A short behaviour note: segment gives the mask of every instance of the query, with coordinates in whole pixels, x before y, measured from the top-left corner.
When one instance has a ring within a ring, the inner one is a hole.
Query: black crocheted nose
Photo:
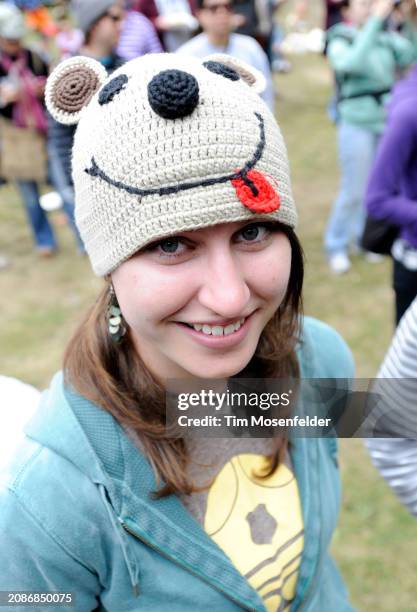
[[[199,88],[198,83],[195,77],[181,70],[172,69],[162,71],[153,77],[148,86],[148,98],[151,108],[160,116],[167,119],[175,119],[184,117],[192,113],[198,104],[199,98]]]

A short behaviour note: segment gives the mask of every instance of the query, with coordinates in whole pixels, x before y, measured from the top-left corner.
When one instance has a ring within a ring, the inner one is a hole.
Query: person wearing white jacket
[[[12,455],[14,450],[23,437],[23,427],[35,411],[39,403],[41,393],[35,388],[15,378],[0,375],[0,467],[5,466]]]

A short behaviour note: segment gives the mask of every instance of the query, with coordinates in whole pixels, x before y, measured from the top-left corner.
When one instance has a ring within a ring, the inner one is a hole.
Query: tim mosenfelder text
[[[249,417],[238,417],[234,415],[227,414],[219,416],[209,415],[201,417],[190,417],[186,415],[180,415],[177,421],[179,426],[184,427],[221,427],[223,426],[236,428],[259,427],[280,427],[284,428],[309,427],[328,427],[331,423],[331,419],[307,415],[303,417],[298,416],[275,418],[262,415],[252,415]]]

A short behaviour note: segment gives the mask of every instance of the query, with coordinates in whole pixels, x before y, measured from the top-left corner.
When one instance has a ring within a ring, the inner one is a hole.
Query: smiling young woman
[[[344,585],[327,552],[338,514],[340,487],[334,438],[293,438],[277,433],[268,438],[171,438],[167,429],[166,393],[173,378],[192,385],[202,380],[232,383],[256,379],[352,377],[353,367],[350,353],[342,339],[326,325],[301,315],[303,254],[294,229],[297,218],[291,191],[286,149],[275,119],[259,97],[263,78],[250,67],[224,56],[212,57],[205,62],[166,54],[131,61],[107,80],[100,66],[88,58],[74,58],[58,66],[48,81],[47,104],[55,118],[66,123],[78,122],[73,155],[76,219],[95,273],[106,278],[103,290],[73,336],[65,355],[63,373],[56,375],[35,417],[26,429],[26,442],[8,470],[1,490],[0,529],[4,543],[0,557],[0,590],[73,591],[78,610],[250,610],[298,610],[328,612],[351,610]]]

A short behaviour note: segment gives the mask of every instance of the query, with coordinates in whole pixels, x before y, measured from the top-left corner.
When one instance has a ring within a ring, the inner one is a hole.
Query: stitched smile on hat
[[[280,196],[273,186],[261,172],[254,169],[257,163],[261,159],[265,146],[265,133],[264,120],[259,112],[254,113],[258,121],[260,136],[258,144],[253,155],[242,168],[220,177],[209,178],[202,180],[186,182],[162,187],[143,189],[126,184],[109,176],[98,164],[93,156],[91,160],[91,166],[84,170],[89,176],[99,178],[116,188],[141,197],[152,195],[158,195],[163,196],[198,187],[207,187],[221,183],[231,182],[241,203],[246,207],[255,212],[262,213],[272,212],[280,207]]]

